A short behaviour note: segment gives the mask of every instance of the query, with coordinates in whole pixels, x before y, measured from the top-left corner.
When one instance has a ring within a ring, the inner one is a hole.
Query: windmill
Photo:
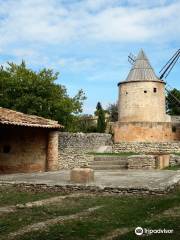
[[[173,68],[177,62],[180,56],[180,49],[178,49],[175,53],[168,61],[163,67],[159,73],[161,73],[160,77],[158,78],[162,80],[164,78],[166,79]],[[174,94],[172,94],[172,90],[175,88],[173,88],[168,84],[167,83],[168,82],[164,82],[166,83],[166,88],[165,89],[168,94],[172,97],[171,100],[172,103],[178,107],[180,107],[180,98]],[[131,52],[128,57],[128,61],[132,64],[134,64],[136,58]]]

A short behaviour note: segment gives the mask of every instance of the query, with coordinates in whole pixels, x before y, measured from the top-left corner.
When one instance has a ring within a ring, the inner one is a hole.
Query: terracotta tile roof
[[[30,115],[19,112],[4,108],[0,107],[0,124],[9,125],[25,126],[30,127],[49,128],[55,128],[53,129],[59,128],[63,128],[63,126],[57,123],[59,122],[52,120],[40,117],[34,115]]]

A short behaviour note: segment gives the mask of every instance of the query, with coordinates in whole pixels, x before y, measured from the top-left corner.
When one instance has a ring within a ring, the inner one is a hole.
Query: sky
[[[163,66],[169,59],[180,47],[180,0],[68,0],[0,0],[0,64],[4,65],[7,61],[19,63],[24,59],[29,67],[37,71],[42,68],[50,68],[60,73],[57,83],[65,85],[70,96],[74,96],[79,89],[83,89],[87,98],[84,104],[83,113],[90,114],[94,112],[97,102],[100,101],[105,109],[111,103],[115,103],[118,98],[118,90],[117,83],[125,79],[132,65],[128,61],[128,56],[130,52],[136,56],[141,48],[143,48],[151,63],[157,75]],[[180,88],[180,70],[178,62],[167,79],[167,82],[173,87]]]

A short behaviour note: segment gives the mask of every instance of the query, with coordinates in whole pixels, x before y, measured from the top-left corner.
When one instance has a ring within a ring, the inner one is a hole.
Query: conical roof
[[[156,75],[150,63],[143,50],[141,49],[127,77],[125,81],[148,81],[146,80],[153,81],[161,81]]]

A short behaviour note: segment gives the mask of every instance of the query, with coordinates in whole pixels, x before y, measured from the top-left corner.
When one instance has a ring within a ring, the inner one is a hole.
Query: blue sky
[[[180,0],[103,0],[0,0],[0,64],[4,64],[8,61],[20,62],[23,58],[29,67],[37,70],[43,67],[52,68],[56,71],[60,71],[58,82],[66,86],[70,96],[75,95],[79,89],[83,89],[87,97],[84,107],[84,113],[93,113],[97,102],[100,101],[104,107],[117,101],[118,92],[117,83],[126,77],[131,67],[127,60],[127,56],[131,51],[135,56],[142,47],[149,59],[157,74],[161,68],[178,48],[180,48],[179,42],[180,38]],[[180,88],[179,69],[179,64],[177,64],[166,81],[173,87]]]

